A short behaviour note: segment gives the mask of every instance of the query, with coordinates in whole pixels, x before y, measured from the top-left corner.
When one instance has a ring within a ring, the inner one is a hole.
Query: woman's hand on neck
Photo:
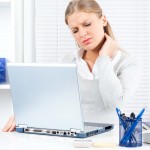
[[[106,39],[104,43],[99,52],[99,56],[105,56],[103,55],[108,56],[110,57],[108,58],[113,58],[119,48],[119,47],[118,43],[105,33],[105,39]]]

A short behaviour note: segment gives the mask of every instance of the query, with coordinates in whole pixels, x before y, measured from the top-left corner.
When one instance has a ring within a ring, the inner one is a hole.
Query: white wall
[[[12,49],[11,36],[11,12],[10,5],[6,3],[6,5],[4,2],[3,6],[0,2],[0,57],[5,57],[9,59],[7,60],[12,60],[13,58],[11,57],[13,57],[11,49]]]

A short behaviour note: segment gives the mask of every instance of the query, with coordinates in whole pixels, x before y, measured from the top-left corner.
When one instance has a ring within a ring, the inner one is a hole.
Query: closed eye
[[[73,29],[72,31],[74,34],[78,32],[78,28]],[[85,27],[89,27],[91,24],[92,23],[88,23],[84,24]]]
[[[71,32],[76,33],[78,32],[78,29],[75,29]]]
[[[86,26],[90,26],[92,24],[90,23],[86,24],[84,25]]]

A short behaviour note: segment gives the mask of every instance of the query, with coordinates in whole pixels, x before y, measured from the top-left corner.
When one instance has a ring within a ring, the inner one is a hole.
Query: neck
[[[93,62],[95,62],[95,61],[97,58],[99,54],[99,52],[95,51],[85,51],[83,57],[84,60],[89,60]]]
[[[92,51],[98,52],[98,54],[101,49],[106,40],[106,38],[104,36],[103,38],[100,42]]]
[[[94,49],[89,51],[85,51],[83,55],[83,59],[86,60],[84,59],[91,60],[93,62],[95,62],[98,56],[99,56],[99,52],[101,49],[106,39],[105,40],[105,36],[102,41],[98,44],[98,46],[94,48]]]

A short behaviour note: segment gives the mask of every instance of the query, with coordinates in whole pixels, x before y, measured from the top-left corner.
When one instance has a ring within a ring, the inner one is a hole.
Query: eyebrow
[[[89,18],[85,20],[81,23],[79,24],[84,24],[88,19],[89,21]],[[69,29],[73,29],[77,27],[72,27]]]

